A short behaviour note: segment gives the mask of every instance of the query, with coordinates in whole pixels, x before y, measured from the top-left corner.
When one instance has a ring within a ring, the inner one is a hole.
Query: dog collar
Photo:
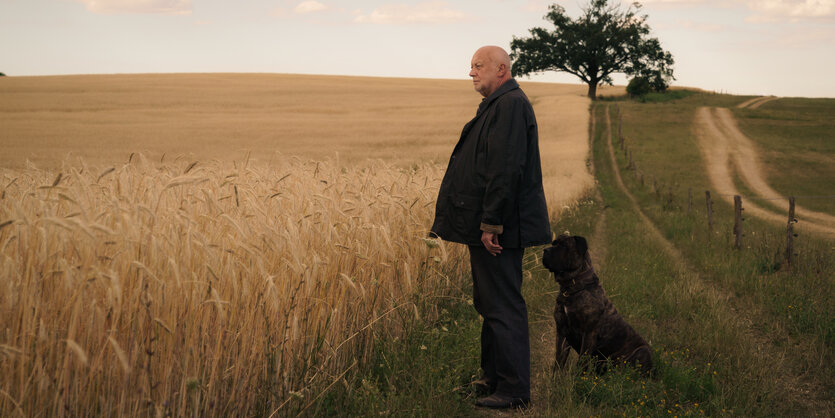
[[[572,290],[567,290],[560,293],[564,297],[569,297],[574,295],[583,291],[589,290],[599,285],[599,280],[595,274],[593,268],[589,268],[589,269],[577,276],[578,277],[572,280],[575,284],[577,280],[585,280],[592,276],[593,280],[581,288]]]

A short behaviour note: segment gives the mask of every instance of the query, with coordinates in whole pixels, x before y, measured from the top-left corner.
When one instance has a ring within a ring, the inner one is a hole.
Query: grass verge
[[[459,416],[472,414],[473,408],[470,401],[474,396],[467,385],[476,378],[475,373],[478,369],[478,339],[480,335],[480,321],[475,311],[462,294],[462,300],[442,302],[440,319],[432,322],[415,321],[410,326],[404,337],[394,339],[383,336],[376,339],[372,364],[348,378],[317,405],[314,415],[319,416]]]

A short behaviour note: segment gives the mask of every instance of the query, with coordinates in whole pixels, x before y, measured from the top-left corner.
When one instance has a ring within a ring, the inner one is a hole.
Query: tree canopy
[[[642,6],[636,2],[624,10],[619,4],[610,5],[608,0],[590,0],[589,5],[582,10],[581,16],[574,20],[568,17],[563,7],[556,4],[549,5],[549,12],[543,17],[555,25],[553,31],[538,27],[529,30],[531,36],[524,38],[513,37],[511,45],[512,72],[514,76],[550,71],[561,71],[575,75],[588,85],[588,97],[595,99],[598,85],[603,83],[612,84],[611,73],[623,73],[629,76],[646,78],[654,90],[664,91],[673,77],[673,56],[668,52],[663,50],[657,38],[650,37],[650,29],[646,22],[647,16],[637,14]]]

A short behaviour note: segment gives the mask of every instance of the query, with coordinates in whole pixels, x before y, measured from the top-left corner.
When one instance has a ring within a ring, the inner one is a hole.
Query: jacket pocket
[[[450,196],[454,209],[453,221],[455,225],[455,229],[461,232],[465,237],[469,237],[478,240],[480,236],[480,226],[483,213],[482,206],[482,197],[459,194]]]
[[[473,196],[462,194],[455,194],[450,197],[452,201],[454,206],[461,209],[470,210],[481,211],[483,202],[483,198],[480,196]]]

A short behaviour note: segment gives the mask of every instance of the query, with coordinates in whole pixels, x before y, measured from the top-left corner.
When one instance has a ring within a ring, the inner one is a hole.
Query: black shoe
[[[476,402],[476,406],[497,409],[503,409],[514,408],[525,409],[530,406],[530,398],[517,398],[505,395],[495,393],[486,397],[478,398]]]
[[[471,385],[478,395],[482,396],[484,395],[488,395],[494,392],[496,386],[494,382],[490,382],[487,377],[483,377],[471,383]]]

